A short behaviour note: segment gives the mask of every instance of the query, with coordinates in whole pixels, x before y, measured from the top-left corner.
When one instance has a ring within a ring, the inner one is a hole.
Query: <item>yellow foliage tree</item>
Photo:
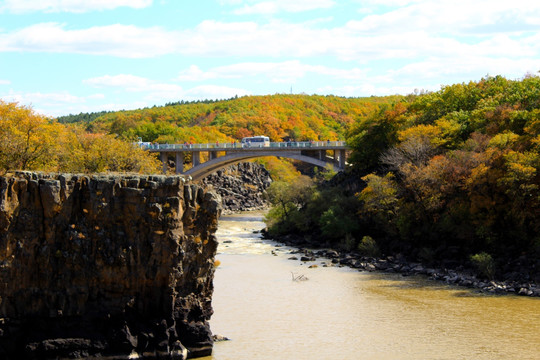
[[[0,172],[5,173],[12,170],[62,171],[77,172],[102,172],[107,171],[124,172],[159,173],[160,164],[156,157],[129,142],[121,140],[112,135],[96,134],[88,134],[82,128],[73,126],[69,127],[35,113],[31,108],[0,100]]]
[[[100,134],[90,134],[82,132],[76,133],[77,143],[73,146],[74,153],[73,160],[65,163],[66,168],[62,170],[90,172],[126,172],[149,173],[156,173],[160,172],[160,163],[156,156],[147,152],[134,144],[118,139],[112,135]]]
[[[63,130],[62,126],[42,116],[35,113],[31,108],[20,106],[16,103],[6,103],[0,99],[0,168],[4,173],[12,169],[24,170],[41,169],[47,168],[47,166],[55,163],[57,150],[59,146],[58,139]]]

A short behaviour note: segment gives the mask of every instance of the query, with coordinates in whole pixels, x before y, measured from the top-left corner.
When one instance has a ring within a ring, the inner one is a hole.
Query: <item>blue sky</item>
[[[181,100],[222,99],[236,96],[284,93],[327,94],[343,96],[364,96],[412,93],[416,90],[437,90],[444,85],[478,80],[487,75],[502,75],[513,80],[540,71],[540,1],[532,0],[229,0],[0,0],[0,100],[18,102],[48,116],[55,116],[105,110],[133,109]]]

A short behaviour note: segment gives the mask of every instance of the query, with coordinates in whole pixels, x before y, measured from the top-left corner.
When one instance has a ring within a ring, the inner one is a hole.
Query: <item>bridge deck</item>
[[[253,144],[249,145],[238,143],[226,143],[204,144],[152,144],[148,146],[144,146],[144,148],[151,152],[172,152],[223,151],[277,151],[304,150],[347,150],[349,149],[344,141],[314,141],[312,142],[273,142],[268,145],[270,146],[259,146],[259,144]]]

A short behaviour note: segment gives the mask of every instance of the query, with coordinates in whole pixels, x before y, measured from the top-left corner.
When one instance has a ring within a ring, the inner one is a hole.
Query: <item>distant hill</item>
[[[92,121],[99,117],[109,113],[108,111],[99,111],[101,112],[85,113],[81,113],[77,115],[69,114],[71,115],[61,116],[57,118],[58,122],[63,123],[65,124],[82,122],[87,123]]]
[[[144,141],[165,143],[237,141],[246,136],[261,135],[269,136],[272,141],[295,140],[331,140],[344,139],[347,131],[357,119],[376,112],[382,104],[398,103],[403,97],[399,96],[356,98],[349,98],[333,96],[303,95],[279,95],[249,96],[220,101],[180,102],[136,110],[71,115],[58,118],[60,122],[67,123],[80,122],[86,124],[86,128],[92,132],[103,132],[119,135],[124,138],[140,138]]]

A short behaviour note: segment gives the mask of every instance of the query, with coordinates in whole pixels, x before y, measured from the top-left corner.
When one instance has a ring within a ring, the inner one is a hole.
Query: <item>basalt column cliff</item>
[[[94,357],[114,358],[181,359],[209,355],[212,349],[212,336],[207,323],[212,313],[211,300],[217,242],[214,235],[220,211],[220,200],[217,195],[185,182],[182,177],[148,176],[112,176],[50,175],[30,173],[18,173],[12,176],[0,177],[0,359],[52,359]]]

